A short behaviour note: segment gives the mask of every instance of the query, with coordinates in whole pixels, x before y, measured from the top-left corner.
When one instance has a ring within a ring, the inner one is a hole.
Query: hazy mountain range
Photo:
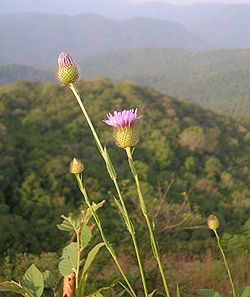
[[[77,61],[80,66],[82,78],[87,79],[93,78],[97,76],[104,76],[109,77],[116,81],[128,80],[132,80],[142,84],[156,87],[159,90],[178,98],[191,100],[217,112],[222,112],[233,115],[250,115],[250,86],[249,82],[250,74],[250,49],[214,50],[195,52],[179,49],[153,48],[143,48],[96,56]],[[5,66],[0,66],[0,83],[9,83],[19,79],[35,80],[44,81],[48,80],[55,81],[55,67],[50,71],[45,72],[40,70],[30,69],[25,66],[7,65]]]
[[[55,72],[58,54],[62,51],[68,51],[81,66],[83,77],[90,78],[97,76],[108,76],[117,81],[125,79],[135,80],[140,83],[152,85],[169,94],[177,97],[190,99],[216,111],[228,112],[232,114],[250,114],[250,89],[249,85],[250,69],[249,63],[250,55],[250,5],[243,4],[239,5],[208,4],[174,5],[158,2],[134,4],[121,0],[46,0],[42,2],[36,2],[29,0],[14,0],[10,1],[2,0],[0,14],[0,84],[9,83],[18,79],[39,80],[43,81],[52,80]]]
[[[97,57],[85,60],[80,63],[82,71],[82,76],[86,78],[92,78],[98,75],[107,76],[117,81],[121,81],[127,79],[135,81],[141,84],[153,86],[162,91],[175,97],[183,99],[189,99],[194,102],[199,103],[204,107],[209,108],[217,112],[224,112],[230,114],[241,114],[250,115],[250,85],[249,81],[250,77],[250,49],[212,50],[198,52],[194,52],[178,49],[149,48],[145,49],[130,50]]]
[[[47,68],[55,64],[57,56],[62,50],[67,50],[78,59],[82,59],[89,56],[134,48],[142,48],[150,46],[169,47],[191,49],[197,50],[206,48],[206,43],[196,37],[181,25],[170,21],[150,19],[146,18],[134,18],[122,21],[116,21],[108,19],[98,15],[90,14],[84,14],[76,16],[32,14],[16,14],[12,15],[0,15],[0,33],[1,47],[0,64],[7,64],[14,63]]]
[[[186,27],[187,30],[194,34],[212,47],[223,47],[225,48],[250,47],[250,34],[248,29],[250,25],[250,5],[246,4],[230,5],[216,3],[185,5],[173,5],[161,2],[149,2],[137,4],[131,3],[125,0],[46,0],[42,1],[26,0],[1,0],[0,14],[10,13],[31,12],[75,15],[85,13],[93,13],[102,15],[106,17],[118,20],[136,17],[146,17],[167,20],[179,23]]]

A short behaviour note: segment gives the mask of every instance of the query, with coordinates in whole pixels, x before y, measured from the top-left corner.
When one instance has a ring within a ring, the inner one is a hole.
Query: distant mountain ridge
[[[150,48],[128,50],[116,53],[101,55],[82,60],[76,60],[80,66],[81,72],[81,78],[88,79],[98,76],[104,76],[109,77],[117,81],[128,80],[132,80],[142,84],[152,86],[172,96],[198,103],[204,107],[219,112],[226,113],[230,115],[241,115],[250,116],[250,86],[249,82],[250,72],[250,49],[216,50],[211,50],[199,52],[194,52],[178,49]],[[5,65],[7,66],[0,66],[0,83],[9,83],[15,80],[55,80],[54,75],[56,66],[49,72],[44,72],[31,70],[22,66],[16,67]]]
[[[135,17],[145,17],[172,21],[181,24],[187,29],[212,47],[223,48],[233,48],[250,47],[250,36],[248,29],[250,26],[250,4],[233,4],[211,3],[184,5],[178,5],[168,4],[164,2],[148,2],[135,4],[124,0],[46,0],[41,2],[30,0],[2,0],[1,5],[1,14],[8,13],[30,12],[57,14],[75,15],[83,13],[92,13],[99,14],[111,19],[122,20]]]
[[[114,21],[98,15],[92,14],[85,14],[74,16],[42,14],[13,14],[9,15],[0,15],[0,33],[1,47],[0,64],[22,64],[47,69],[55,65],[58,54],[64,50],[68,51],[78,59],[96,55],[102,53],[108,53],[128,49],[141,48],[151,46],[161,47],[180,48],[198,50],[206,48],[206,43],[201,40],[188,31],[181,25],[173,22],[143,18],[137,18],[121,21]]]
[[[48,71],[42,71],[23,65],[12,64],[10,65],[4,65],[0,66],[0,84],[8,84],[16,81],[17,80],[21,80],[40,81],[55,81],[55,77],[54,77],[53,73],[52,73]]]
[[[90,78],[97,76],[107,76],[117,81],[121,81],[127,79],[135,81],[141,84],[152,86],[163,92],[182,99],[188,99],[214,111],[237,115],[250,115],[250,86],[249,82],[250,74],[250,49],[214,50],[210,50],[198,52],[194,52],[178,49],[150,48],[144,48],[146,49],[130,50],[108,55],[104,55],[82,61],[80,64],[83,73],[83,77]]]

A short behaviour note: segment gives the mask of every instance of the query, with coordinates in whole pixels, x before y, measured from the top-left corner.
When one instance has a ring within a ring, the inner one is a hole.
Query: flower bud
[[[138,143],[139,139],[139,133],[138,129],[134,126],[132,127],[128,127],[117,129],[114,130],[114,135],[115,141],[117,146],[122,148],[133,147]]]
[[[59,55],[58,62],[57,78],[62,84],[66,85],[70,85],[69,84],[74,82],[78,79],[79,75],[79,70],[78,66],[74,62],[70,55],[64,52],[63,52]]]
[[[129,109],[131,110],[115,111],[114,114],[109,113],[104,121],[107,124],[113,127],[114,129],[114,136],[117,146],[121,147],[122,148],[132,147],[136,145],[138,143],[139,139],[139,132],[137,128],[135,126],[136,121],[142,117],[138,116],[137,115],[137,109]]]
[[[75,174],[79,174],[83,172],[84,168],[84,167],[83,163],[79,160],[75,158],[74,157],[71,163],[70,162],[69,169],[70,173]]]
[[[207,221],[208,228],[212,230],[216,230],[219,226],[219,222],[217,217],[213,215],[209,215],[211,216],[208,216]]]

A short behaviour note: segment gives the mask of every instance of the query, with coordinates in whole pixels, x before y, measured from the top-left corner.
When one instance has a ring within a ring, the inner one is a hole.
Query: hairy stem
[[[123,199],[116,179],[114,179],[114,183],[120,200],[122,206],[124,211],[128,227],[130,232],[134,247],[137,259],[140,272],[142,280],[145,296],[148,296],[148,291],[145,277],[142,264],[138,247],[136,239],[135,234],[134,228],[127,212],[127,210]]]
[[[158,264],[159,269],[164,287],[167,297],[170,297],[168,286],[161,261],[160,258],[158,246],[156,241],[155,236],[153,229],[153,227],[148,216],[146,207],[141,189],[140,182],[137,174],[132,155],[131,148],[127,146],[126,151],[129,165],[131,169],[131,171],[134,177],[137,189],[140,204],[141,210],[145,218],[147,225],[150,237],[151,245],[154,256]]]
[[[102,156],[104,152],[104,151],[103,147],[101,143],[93,125],[83,104],[81,100],[80,96],[75,87],[73,84],[70,84],[69,86],[75,96],[76,99],[81,109],[88,124],[90,128],[96,142],[98,148],[101,154]]]
[[[135,235],[135,230],[132,222],[129,217],[127,209],[118,184],[117,179],[115,175],[110,174],[110,178],[111,178],[115,186],[123,211],[122,216],[124,219],[132,239],[139,268],[145,296],[148,296],[148,291],[147,287],[141,259],[137,242]],[[105,151],[97,134],[93,125],[83,104],[79,94],[73,84],[70,84],[69,86],[75,96],[87,122],[92,133],[99,151],[104,160],[108,169],[109,165],[113,168],[115,168],[114,167],[111,160],[106,158],[105,155]]]
[[[89,199],[88,195],[82,181],[81,177],[77,173],[76,177],[79,188],[82,193],[86,203],[89,208],[98,228],[103,241],[106,247],[113,259],[118,269],[127,285],[130,291],[131,296],[135,297],[137,296],[133,289],[122,268],[119,263],[116,255],[115,252],[110,244],[106,238],[99,218],[96,212],[92,206]]]
[[[236,292],[234,284],[230,270],[225,254],[222,246],[220,240],[219,236],[216,229],[213,229],[214,232],[216,236],[218,246],[222,255],[225,267],[227,271],[229,279],[231,286],[232,287],[233,297],[237,297]]]
[[[81,253],[80,236],[80,231],[78,228],[76,231],[75,229],[77,240],[77,263],[75,276],[76,290],[78,287],[79,281],[79,277],[80,261]]]

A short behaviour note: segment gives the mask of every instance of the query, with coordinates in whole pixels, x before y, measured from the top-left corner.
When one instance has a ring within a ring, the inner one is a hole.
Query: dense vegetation
[[[107,112],[130,107],[139,107],[139,113],[144,117],[140,120],[141,140],[136,150],[135,154],[151,216],[154,216],[159,242],[170,277],[178,280],[184,294],[202,287],[223,287],[224,291],[228,291],[222,267],[217,260],[217,249],[205,225],[205,217],[213,212],[219,217],[221,224],[220,232],[224,232],[223,240],[227,253],[232,256],[238,255],[234,260],[233,269],[239,287],[250,281],[249,268],[249,255],[250,223],[249,219],[250,173],[250,131],[239,122],[200,108],[196,105],[175,100],[149,87],[141,87],[129,81],[116,85],[107,79],[98,79],[91,81],[80,81],[79,88],[85,99],[86,105],[103,140],[110,148],[110,153],[118,166],[120,179],[130,210],[137,225],[141,227],[139,231],[140,243],[146,256],[148,252],[148,241],[140,221],[135,189],[130,177],[124,152],[113,144],[112,130],[106,127],[102,120]],[[80,158],[85,164],[85,176],[91,199],[97,201],[106,200],[105,206],[101,211],[111,242],[119,248],[121,258],[132,275],[134,259],[127,247],[129,238],[124,235],[126,231],[122,226],[111,199],[115,192],[105,172],[103,163],[96,153],[96,148],[72,94],[66,88],[49,84],[22,82],[0,87],[0,136],[1,140],[0,177],[1,186],[0,199],[0,228],[1,278],[18,276],[30,260],[40,266],[54,268],[63,245],[66,239],[56,227],[61,214],[73,213],[80,207],[82,200],[73,178],[68,172],[68,164],[74,156]],[[113,274],[103,266],[108,257],[103,257],[100,261],[101,277],[112,278]],[[149,277],[153,283],[158,281],[153,265],[148,256],[147,266],[152,268]],[[171,183],[167,196],[163,194]],[[9,259],[15,254],[14,261]],[[194,272],[199,278],[193,278]]]
[[[250,50],[246,49],[228,50],[213,50],[197,52],[196,53],[183,50],[178,50],[158,48],[147,48],[145,49],[124,51],[107,55],[102,55],[92,58],[84,59],[83,61],[79,60],[82,74],[86,78],[91,78],[102,75],[109,77],[116,81],[121,81],[125,79],[130,79],[144,85],[150,85],[172,96],[182,99],[187,99],[193,102],[199,103],[202,107],[208,108],[217,112],[235,116],[244,116],[249,118],[250,114],[250,87],[249,83],[250,69],[248,61],[250,57]],[[0,66],[0,83],[10,83],[18,79],[47,80],[54,80],[50,72],[36,70],[23,66],[8,65],[4,66]]]
[[[98,75],[105,75],[117,81],[128,79],[134,80],[141,84],[150,85],[175,97],[189,99],[193,102],[199,103],[204,107],[211,109],[217,112],[221,112],[236,116],[250,114],[250,87],[249,83],[250,67],[248,62],[250,57],[250,50],[246,49],[228,50],[213,50],[197,52],[191,52],[183,50],[179,50],[154,48],[126,51],[110,55],[106,55],[84,60],[81,64],[83,75],[89,78]]]

